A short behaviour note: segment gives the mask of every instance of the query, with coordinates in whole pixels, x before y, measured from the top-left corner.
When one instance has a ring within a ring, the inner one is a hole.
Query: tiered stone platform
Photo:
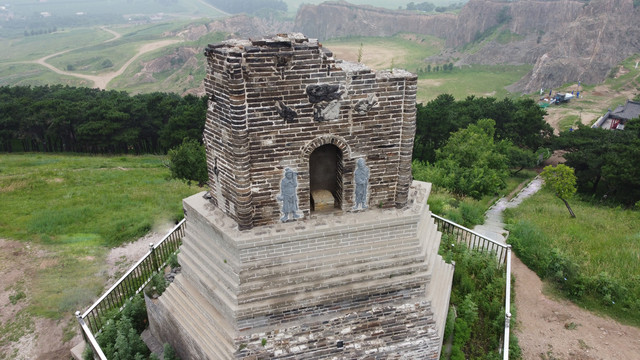
[[[184,200],[187,221],[186,234],[179,256],[182,272],[158,300],[148,300],[151,333],[161,341],[171,343],[184,359],[438,359],[440,350],[454,266],[446,264],[437,253],[441,240],[426,204],[431,184],[414,182],[410,188],[408,205],[402,209],[370,209],[359,212],[320,213],[302,221],[261,226],[240,232],[236,222],[198,194]]]

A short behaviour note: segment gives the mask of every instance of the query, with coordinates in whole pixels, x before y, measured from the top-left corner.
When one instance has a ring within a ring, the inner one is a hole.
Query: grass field
[[[160,156],[118,156],[114,157],[37,154],[2,155],[0,162],[0,238],[28,241],[41,248],[51,260],[50,265],[35,274],[28,292],[30,300],[28,311],[35,315],[55,318],[89,305],[90,301],[103,290],[105,279],[104,260],[109,248],[131,241],[162,225],[173,223],[183,217],[181,199],[203,189],[177,181],[168,179],[169,173]]]
[[[474,65],[461,68],[456,68],[451,72],[444,72],[430,73],[420,76],[418,83],[418,91],[417,96],[418,102],[426,103],[441,94],[446,93],[453,95],[458,100],[462,100],[468,96],[473,95],[480,97],[494,97],[500,99],[513,95],[508,92],[505,87],[514,83],[527,73],[532,67],[528,65],[517,66],[503,65],[496,65],[492,66],[484,65]]]
[[[55,53],[76,48],[82,46],[100,43],[113,37],[113,35],[96,27],[97,28],[79,28],[48,34],[10,39],[0,39],[0,63],[5,62],[10,62],[34,60]]]
[[[333,39],[322,43],[325,47],[334,52],[335,57],[341,59],[356,62],[361,48],[362,48],[361,62],[372,68],[377,70],[388,69],[393,67],[406,69],[410,71],[415,72],[419,67],[426,66],[423,62],[424,58],[439,53],[444,45],[444,41],[440,39],[430,36],[417,34],[399,34],[392,37],[353,37],[338,39]]]
[[[387,69],[392,67],[406,69],[417,74],[418,69],[424,69],[429,65],[435,66],[443,64],[429,64],[423,60],[440,52],[445,44],[441,39],[424,35],[412,34],[399,34],[392,37],[360,37],[337,39],[324,42],[324,46],[331,50],[337,58],[356,62],[362,48],[361,62],[376,70]],[[505,65],[475,65],[456,68],[450,72],[437,72],[423,73],[419,76],[418,85],[417,102],[425,103],[443,93],[451,94],[457,99],[463,99],[470,95],[501,98],[512,95],[504,88],[514,83],[531,70],[532,66],[528,65],[517,66]]]
[[[146,43],[156,40],[166,40],[172,38],[161,35],[168,32],[184,27],[182,22],[173,22],[171,23],[162,23],[142,26],[114,28],[114,31],[121,33],[122,37],[113,41],[83,44],[82,48],[65,53],[49,59],[49,63],[60,69],[67,69],[67,65],[73,65],[76,72],[90,74],[113,71],[117,70],[125,64],[129,59],[135,55],[140,47]],[[112,63],[112,67],[104,67],[103,62],[108,60]]]
[[[0,64],[0,86],[24,86],[28,85],[35,86],[56,84],[60,84],[72,86],[90,86],[94,85],[90,81],[70,76],[60,75],[38,64]]]
[[[592,310],[607,314],[622,322],[638,326],[640,322],[639,302],[640,294],[640,230],[640,211],[602,206],[576,198],[569,201],[577,217],[572,219],[562,201],[546,190],[543,190],[526,200],[517,208],[506,210],[505,215],[508,223],[522,250],[518,251],[518,246],[514,245],[520,258],[529,266],[559,288],[565,288],[563,282],[572,285],[566,287],[570,297],[578,303]]]

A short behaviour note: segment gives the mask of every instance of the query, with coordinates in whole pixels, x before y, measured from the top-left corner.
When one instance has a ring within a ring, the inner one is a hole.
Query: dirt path
[[[150,43],[146,43],[139,48],[137,53],[132,57],[118,70],[97,75],[90,75],[67,71],[59,69],[47,62],[48,59],[76,50],[83,48],[81,47],[67,50],[48,55],[37,60],[25,62],[23,63],[35,63],[43,66],[59,74],[84,79],[93,82],[93,87],[101,89],[106,89],[108,83],[116,77],[122,75],[129,65],[142,55],[149,52],[180,42],[181,40],[173,39],[175,40],[162,40]],[[106,43],[114,41],[122,37],[122,35],[110,29],[101,26],[101,29],[114,35],[114,37],[103,42]]]
[[[518,336],[524,360],[574,359],[579,360],[603,359],[620,360],[636,360],[640,358],[640,328],[625,326],[609,318],[600,317],[585,310],[568,301],[552,299],[543,294],[543,283],[534,272],[528,269],[514,254],[512,260],[512,273],[515,279],[515,303],[518,323],[514,330]],[[536,193],[542,187],[542,180],[535,178],[511,199],[501,198],[487,211],[485,224],[476,226],[474,230],[497,241],[504,243],[506,239],[502,214],[504,209],[516,207],[526,198]]]
[[[110,72],[97,75],[89,75],[61,70],[46,62],[49,58],[63,54],[72,50],[68,50],[47,56],[33,62],[46,67],[51,70],[59,74],[80,78],[92,81],[94,83],[94,87],[101,89],[106,89],[107,84],[116,77],[121,75],[128,67],[132,63],[139,57],[144,54],[181,41],[179,40],[163,40],[145,44],[140,47],[137,53],[124,64],[121,68],[114,72]],[[113,39],[107,40],[112,41]]]
[[[545,360],[558,359],[593,360],[600,359],[623,360],[636,360],[640,358],[640,329],[620,324],[612,319],[600,317],[577,306],[569,301],[552,299],[542,293],[543,284],[534,272],[527,268],[515,255],[512,260],[512,272],[515,277],[515,300],[518,322],[515,329],[523,354],[523,360]]]
[[[31,360],[69,360],[71,348],[82,341],[77,323],[73,314],[64,314],[61,319],[55,320],[33,316],[26,312],[33,292],[33,280],[39,271],[51,265],[52,257],[44,248],[33,243],[0,239],[0,271],[3,275],[0,279],[0,335],[0,359]],[[110,250],[105,262],[105,275],[109,277],[105,282],[105,289],[114,283],[136,261],[149,251],[149,243],[157,243],[172,227],[171,223],[159,228],[134,242]]]
[[[626,86],[614,90],[605,84],[597,85],[593,90],[585,91],[581,91],[579,99],[575,98],[571,100],[569,104],[553,105],[547,106],[547,114],[544,119],[554,128],[555,133],[558,134],[560,129],[560,122],[567,117],[572,116],[578,119],[582,124],[591,125],[595,123],[597,119],[605,113],[607,108],[613,108],[612,100],[622,98],[631,99],[637,95],[637,86],[640,79],[640,75],[638,75]],[[577,91],[578,87],[574,84],[567,88],[556,90],[560,92],[566,92]],[[619,67],[618,72],[615,77],[617,78],[624,74],[630,72],[623,67]]]

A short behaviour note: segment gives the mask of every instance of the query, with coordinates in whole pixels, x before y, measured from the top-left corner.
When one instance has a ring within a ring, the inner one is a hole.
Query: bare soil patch
[[[57,260],[39,246],[32,243],[0,239],[0,271],[3,275],[0,279],[0,334],[9,341],[3,342],[0,338],[0,358],[23,360],[69,360],[71,348],[82,341],[77,323],[74,315],[70,313],[57,320],[37,317],[28,314],[25,310],[29,304],[34,278],[38,271],[57,265]],[[172,227],[172,224],[166,224],[136,241],[111,250],[107,256],[105,265],[108,278],[105,282],[106,289],[137,261],[149,251],[149,244],[159,242]],[[2,332],[12,324],[20,324],[19,329]],[[20,297],[13,305],[10,299],[23,292],[25,297]],[[92,257],[87,257],[86,261],[97,261]]]
[[[376,70],[389,69],[395,61],[392,59],[402,59],[407,53],[401,48],[394,48],[371,45],[364,45],[362,49],[362,55],[361,62],[365,64],[372,69]],[[328,46],[333,53],[339,54],[339,58],[345,60],[352,62],[357,62],[360,46],[344,45],[336,45],[338,44]]]
[[[609,318],[601,317],[585,310],[568,301],[553,299],[543,293],[543,283],[534,272],[527,268],[515,255],[512,262],[512,272],[515,277],[515,301],[518,313],[518,322],[515,330],[523,353],[523,359],[528,360],[564,359],[581,360],[609,359],[614,360],[631,360],[638,359],[640,352],[640,329],[634,327],[623,325]]]
[[[72,314],[68,314],[57,320],[35,318],[25,311],[30,301],[32,286],[32,281],[38,270],[45,269],[53,265],[56,261],[43,249],[29,242],[22,242],[0,239],[0,271],[3,275],[0,279],[0,330],[7,341],[0,341],[0,357],[5,356],[12,359],[26,360],[39,359],[69,359],[69,352],[72,344],[80,341],[79,333],[75,335],[71,341],[63,342],[64,332],[69,322],[75,321]]]

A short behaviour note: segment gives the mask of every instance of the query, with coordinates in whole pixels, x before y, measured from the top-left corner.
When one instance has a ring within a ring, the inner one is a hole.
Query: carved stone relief
[[[368,167],[365,163],[364,158],[359,158],[356,164],[356,168],[354,172],[355,192],[355,204],[352,210],[363,209],[368,208],[367,204],[368,190],[370,171]]]
[[[295,172],[289,168],[286,167],[284,177],[281,181],[280,192],[276,199],[281,203],[281,211],[283,215],[280,220],[284,222],[296,219],[300,217],[298,213],[297,178],[297,172]]]
[[[319,105],[319,104],[314,107],[314,120],[318,122],[336,120],[339,118],[341,104],[336,99],[325,106]]]
[[[373,94],[369,94],[366,99],[362,99],[358,101],[354,108],[357,114],[361,115],[365,115],[374,107],[378,104],[378,100],[376,96]]]
[[[321,84],[319,85],[310,85],[306,88],[306,92],[308,96],[310,102],[315,104],[320,102],[325,101],[329,102],[335,100],[339,100],[341,97],[343,92],[339,91],[341,86],[337,85]]]
[[[292,109],[286,106],[282,101],[278,101],[276,104],[276,108],[278,113],[283,120],[288,123],[295,122],[295,118],[297,117],[297,113]]]

